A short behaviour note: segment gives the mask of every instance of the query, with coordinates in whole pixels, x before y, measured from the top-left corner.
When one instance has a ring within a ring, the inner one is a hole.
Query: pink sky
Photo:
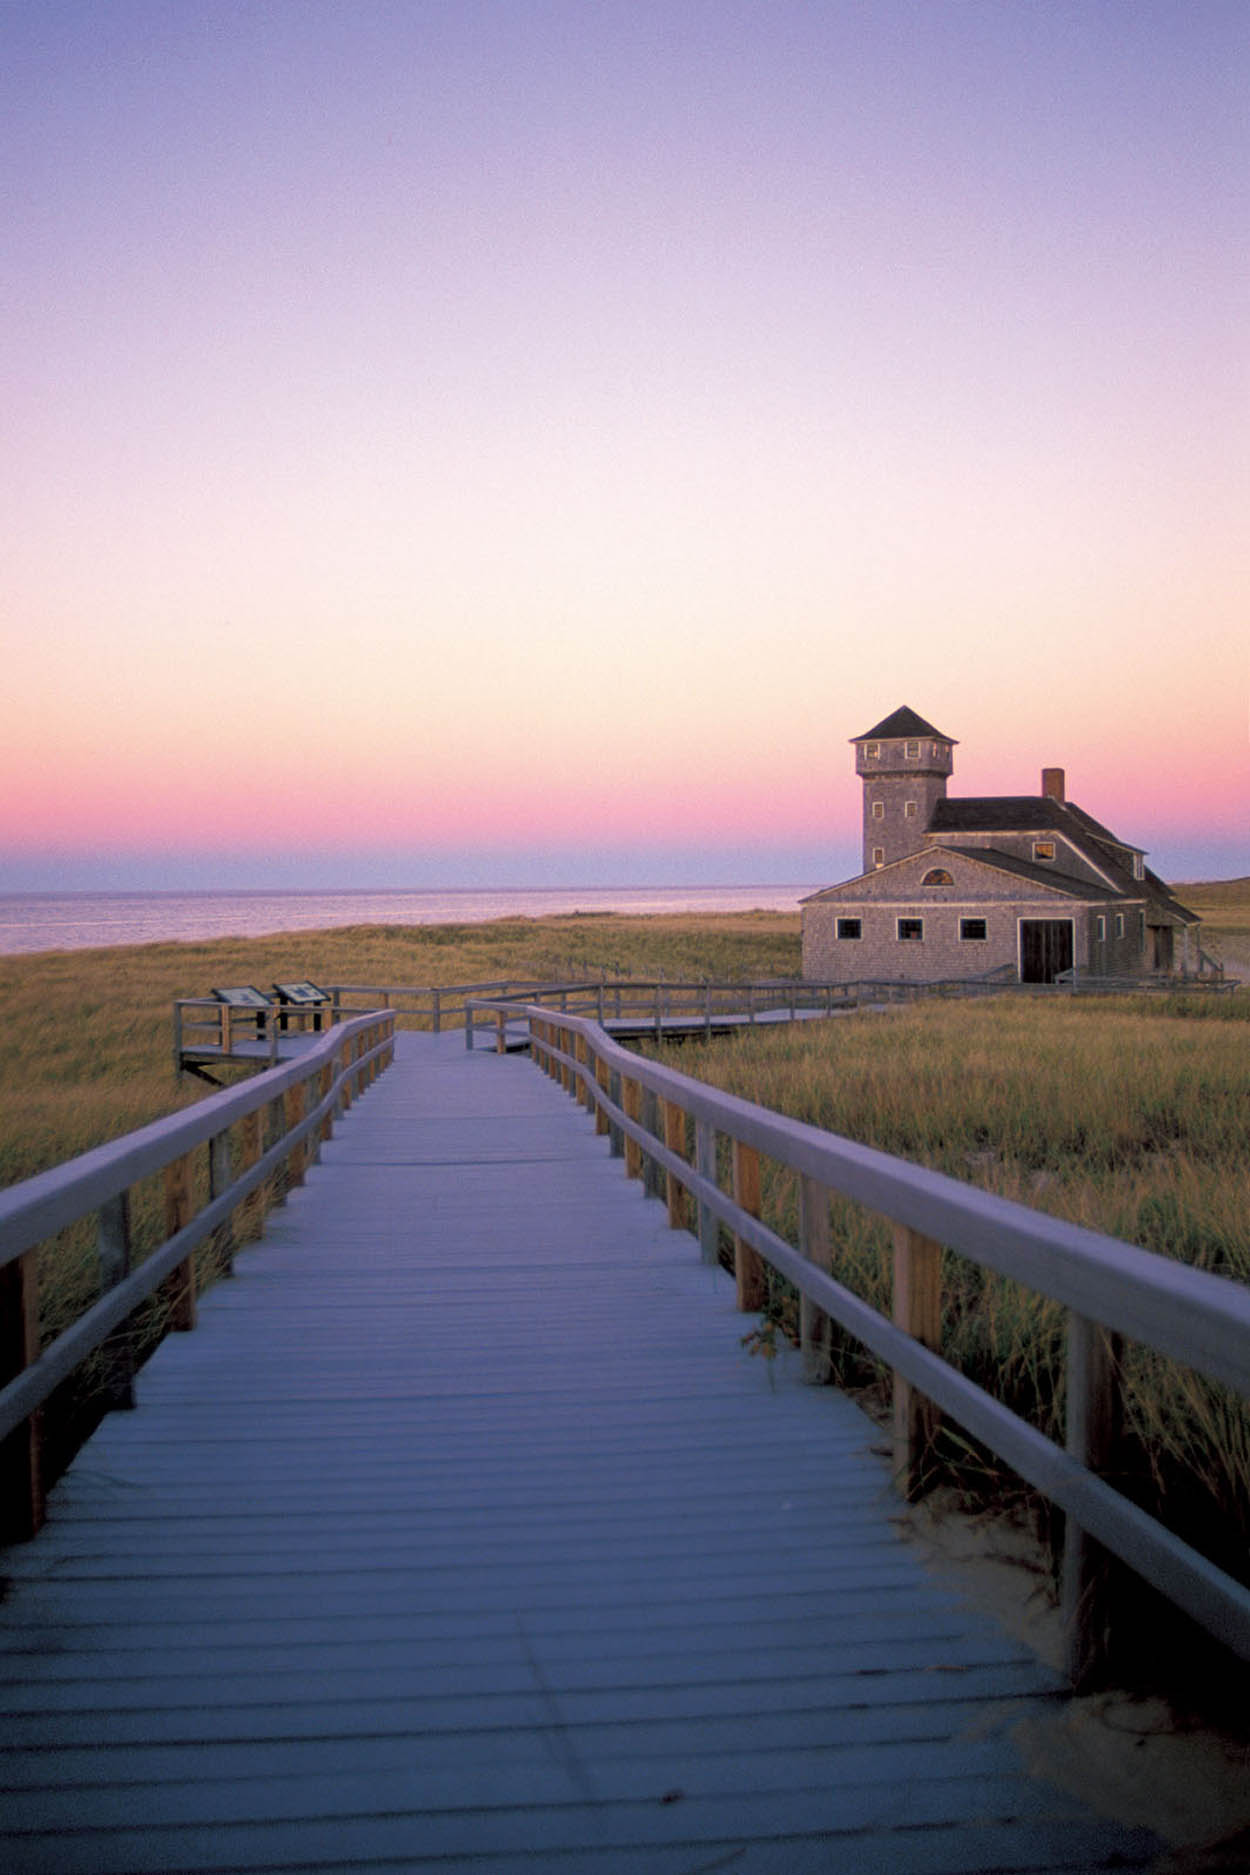
[[[952,793],[1031,792],[1043,762],[1066,767],[1071,795],[1177,878],[1250,872],[1246,187],[1250,13],[1239,4],[853,5],[294,4],[87,7],[53,1],[0,22],[0,115],[11,194],[0,338],[5,384],[3,634],[10,709],[0,764],[0,890],[73,885],[385,884],[821,880],[855,869],[859,810],[848,739],[905,701],[960,741]]]

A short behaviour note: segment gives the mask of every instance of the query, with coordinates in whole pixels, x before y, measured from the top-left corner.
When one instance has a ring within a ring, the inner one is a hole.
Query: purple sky
[[[1066,765],[1072,795],[1177,877],[1250,871],[1247,613],[1250,8],[1241,2],[928,0],[923,4],[50,4],[0,6],[5,253],[0,329],[5,389],[3,632],[12,721],[0,763],[0,885],[376,884],[839,877],[859,850],[849,737],[905,701],[960,739],[954,792],[1029,792],[1044,761]]]

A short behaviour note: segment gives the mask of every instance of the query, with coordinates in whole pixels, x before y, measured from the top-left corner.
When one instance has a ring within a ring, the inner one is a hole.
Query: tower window
[[[975,918],[969,917],[960,919],[959,936],[961,941],[984,941],[987,937],[987,921],[983,918]]]
[[[923,941],[924,929],[924,922],[922,918],[898,918],[897,923],[897,936],[899,941]]]
[[[924,875],[921,882],[923,886],[946,886],[954,884],[953,879],[949,871],[943,868],[933,868]]]
[[[921,745],[919,741],[905,741],[904,754],[906,760],[920,760]]]
[[[883,867],[885,856],[883,847],[875,847],[873,850],[873,865],[878,868]]]
[[[884,802],[880,800],[874,800],[871,807],[872,817],[875,819],[880,819],[884,817]]]
[[[917,818],[918,808],[917,803],[913,801],[909,801],[904,803],[904,819],[913,820]]]
[[[880,745],[875,742],[870,742],[865,745],[865,760],[878,760],[880,756]]]
[[[862,935],[862,923],[859,918],[846,917],[836,919],[836,935],[838,940],[859,940]]]

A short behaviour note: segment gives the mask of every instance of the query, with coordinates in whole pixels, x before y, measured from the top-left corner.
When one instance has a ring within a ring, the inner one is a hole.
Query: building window
[[[914,820],[917,816],[918,810],[917,803],[913,801],[907,801],[904,805],[904,815],[905,819]]]
[[[954,883],[951,873],[943,868],[933,868],[924,875],[922,881],[922,886],[948,886]]]
[[[875,760],[879,759],[880,753],[880,748],[878,743],[874,742],[868,742],[865,747],[865,758],[868,760]]]
[[[904,755],[907,760],[920,760],[920,741],[905,741]]]
[[[1033,857],[1035,861],[1043,862],[1054,861],[1056,854],[1055,843],[1051,841],[1034,841],[1033,846]]]
[[[1145,913],[1138,913],[1138,945],[1139,951],[1144,951],[1146,939],[1146,926]]]
[[[1134,879],[1139,881],[1143,879],[1145,871],[1144,864],[1144,857],[1140,854],[1135,854],[1133,858],[1133,875]]]
[[[1124,914],[1116,914],[1115,919],[1115,935],[1118,940],[1124,937]]]
[[[862,935],[862,924],[860,918],[846,917],[839,917],[836,923],[836,935],[838,940],[859,940]]]
[[[1105,941],[1106,935],[1106,919],[1104,915],[1098,915],[1095,920],[1095,938],[1097,942],[1101,943]]]
[[[873,863],[874,867],[879,868],[884,865],[885,856],[883,847],[875,847],[873,850]]]
[[[985,941],[987,937],[987,921],[983,918],[964,917],[960,919],[959,936],[961,941]]]
[[[923,941],[923,930],[924,922],[922,918],[898,918],[897,923],[897,934],[899,942],[908,941]]]
[[[871,805],[871,811],[873,819],[880,819],[884,817],[884,802],[881,800],[874,800]]]

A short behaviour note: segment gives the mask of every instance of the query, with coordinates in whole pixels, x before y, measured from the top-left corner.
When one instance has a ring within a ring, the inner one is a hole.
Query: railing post
[[[644,1088],[642,1104],[642,1124],[649,1137],[658,1138],[660,1129],[659,1099],[651,1088]],[[643,1167],[643,1183],[646,1196],[657,1198],[662,1194],[662,1170],[655,1158],[644,1148]]]
[[[636,1123],[640,1122],[642,1105],[640,1084],[636,1080],[625,1077],[622,1086],[623,1097],[622,1105],[627,1118]],[[642,1151],[638,1142],[628,1132],[625,1136],[625,1163],[627,1176],[633,1178],[639,1177],[642,1169]]]
[[[42,1411],[37,1409],[0,1444],[0,1530],[6,1540],[23,1541],[33,1536],[44,1523],[45,1499],[42,1478]],[[37,1253],[31,1249],[0,1270],[0,1387],[7,1384],[38,1358],[40,1347]]]
[[[439,988],[435,987],[432,991],[432,1013],[433,1031],[436,1035],[441,1033],[441,993]]]
[[[828,1190],[814,1179],[802,1174],[799,1192],[799,1228],[801,1253],[814,1267],[829,1273],[833,1269]],[[826,1384],[830,1376],[832,1327],[829,1317],[806,1296],[800,1297],[800,1333],[804,1378],[810,1385]]]
[[[232,1180],[231,1149],[229,1131],[225,1130],[213,1136],[209,1143],[209,1189],[210,1199],[218,1197],[227,1190]],[[235,1246],[232,1221],[228,1219],[214,1231],[214,1248],[223,1273],[227,1275],[233,1273],[233,1254]]]
[[[595,1085],[605,1095],[609,1095],[609,1070],[606,1062],[600,1055],[595,1056]],[[596,1134],[600,1136],[610,1133],[608,1116],[600,1101],[596,1097],[594,1104]]]
[[[696,1169],[701,1178],[714,1185],[717,1177],[716,1152],[716,1132],[711,1122],[699,1119],[696,1123]],[[719,1222],[709,1205],[700,1199],[698,1206],[698,1233],[702,1263],[714,1266],[718,1259],[719,1235]]]
[[[758,1252],[735,1233],[734,1242],[734,1263],[738,1311],[743,1312],[758,1312],[766,1306],[767,1292],[763,1261]],[[733,1176],[733,1194],[736,1204],[754,1218],[760,1217],[761,1201],[760,1159],[757,1150],[735,1139],[732,1154]]]
[[[261,1156],[261,1110],[259,1106],[243,1116],[240,1126],[240,1171],[245,1172],[255,1165]],[[262,1234],[265,1208],[263,1187],[258,1187],[245,1197],[237,1211],[236,1236],[244,1238],[258,1237]]]
[[[304,1119],[306,1111],[305,1083],[301,1081],[294,1084],[287,1090],[285,1098],[285,1129],[289,1133]],[[300,1185],[304,1182],[307,1154],[305,1141],[299,1140],[293,1146],[287,1160],[287,1176],[288,1188]]]
[[[504,1013],[501,1009],[496,1016],[496,1053],[500,1055],[506,1054],[506,1018]]]
[[[1122,1339],[1071,1310],[1068,1318],[1065,1443],[1068,1454],[1095,1474],[1111,1467],[1120,1440],[1122,1415],[1118,1382]],[[1062,1583],[1062,1605],[1067,1673],[1078,1691],[1092,1690],[1110,1671],[1114,1634],[1112,1625],[1116,1563],[1069,1513],[1066,1517]]]
[[[674,1101],[664,1099],[662,1103],[664,1123],[664,1142],[668,1149],[684,1157],[686,1152],[686,1114],[684,1109]],[[666,1170],[666,1196],[669,1226],[674,1229],[684,1229],[686,1224],[687,1191],[673,1172]]]
[[[893,1295],[892,1318],[895,1324],[926,1347],[937,1351],[941,1338],[941,1249],[937,1243],[905,1226],[893,1226]],[[938,1424],[938,1411],[933,1403],[896,1372],[893,1376],[893,1460],[896,1483],[909,1502],[922,1495],[930,1470],[930,1455]]]
[[[97,1218],[97,1248],[101,1296],[131,1273],[131,1207],[129,1190],[123,1190],[101,1205]],[[107,1373],[102,1391],[111,1410],[127,1410],[133,1407],[134,1352],[130,1326],[127,1322],[110,1334],[102,1345]]]
[[[163,1173],[166,1240],[191,1222],[194,1212],[193,1187],[193,1161],[189,1153],[167,1164]],[[175,1268],[162,1286],[168,1304],[170,1329],[175,1332],[190,1332],[196,1325],[196,1279],[194,1257],[189,1256]]]
[[[608,1128],[610,1156],[621,1158],[625,1152],[624,1134],[619,1124],[614,1120],[609,1120]],[[619,1108],[622,1104],[622,1078],[618,1069],[613,1068],[608,1073],[608,1089],[609,1097],[613,1104]]]
[[[332,1064],[327,1062],[320,1070],[318,1080],[318,1104],[325,1102],[329,1097],[333,1076]],[[333,1130],[333,1111],[329,1108],[323,1118],[320,1129],[320,1141],[323,1143],[331,1139]]]

